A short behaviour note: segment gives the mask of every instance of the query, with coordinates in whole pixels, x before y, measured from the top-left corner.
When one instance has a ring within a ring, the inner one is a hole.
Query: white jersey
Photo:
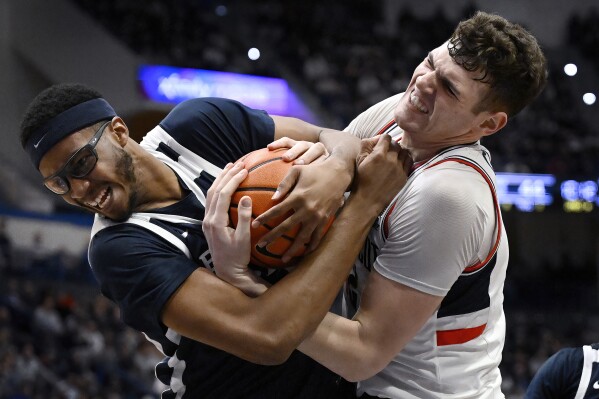
[[[350,316],[357,309],[361,292],[369,272],[373,268],[384,277],[428,294],[445,297],[440,306],[415,336],[380,373],[358,384],[358,393],[389,398],[503,398],[499,368],[505,335],[505,322],[503,310],[503,288],[508,260],[508,246],[495,191],[495,177],[487,150],[478,143],[445,149],[434,157],[415,166],[405,186],[381,215],[372,229],[346,285],[346,300]],[[393,111],[400,98],[400,94],[378,103],[356,118],[345,130],[362,137],[389,133],[396,141],[401,138],[402,131],[393,120]]]

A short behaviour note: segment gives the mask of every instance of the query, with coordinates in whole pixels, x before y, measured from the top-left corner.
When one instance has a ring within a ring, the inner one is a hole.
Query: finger
[[[299,158],[295,160],[294,165],[300,165],[309,164],[320,158],[324,156],[324,157],[328,156],[328,152],[325,146],[321,143],[315,143],[308,148]]]
[[[228,163],[218,176],[217,176],[207,193],[206,199],[206,203],[205,207],[207,211],[210,207],[211,202],[215,192],[220,185],[220,183],[228,171],[232,168],[234,164],[232,163]]]
[[[305,249],[307,244],[308,244],[313,233],[317,226],[315,223],[306,223],[302,224],[298,233],[295,237],[293,242],[289,249],[284,253],[282,258],[283,262],[287,262],[294,256],[298,255],[301,250]]]
[[[243,162],[237,162],[231,167],[226,171],[219,176],[219,181],[217,182],[215,181],[216,184],[213,184],[215,194],[222,190],[229,182],[243,167]]]
[[[215,208],[214,219],[216,224],[222,226],[229,226],[229,216],[228,214],[231,201],[231,197],[239,185],[247,176],[248,171],[246,169],[242,169],[235,173],[227,183],[217,194],[215,199],[214,210]]]
[[[271,199],[275,201],[286,196],[290,192],[297,182],[299,178],[300,170],[299,168],[294,166],[289,171],[281,181],[277,187],[277,188]]]
[[[268,150],[274,150],[282,148],[291,148],[296,142],[296,141],[288,137],[283,137],[267,145]]]
[[[258,245],[263,246],[268,244],[272,242],[284,234],[288,231],[295,225],[300,221],[292,215],[276,226],[272,228],[269,232],[263,235],[260,239]],[[265,223],[266,225],[269,223]]]
[[[249,241],[250,239],[250,225],[252,213],[252,199],[248,196],[243,196],[239,202],[237,211],[238,213],[238,219],[237,226],[235,230],[235,237],[238,242]]]
[[[252,227],[256,228],[257,227],[263,224],[267,224],[271,220],[278,217],[283,215],[293,209],[293,205],[289,204],[285,201],[272,207],[263,213],[257,216],[256,218],[252,223]]]
[[[409,171],[412,169],[413,164],[413,160],[409,151],[405,150],[401,150],[399,155],[400,159],[402,162],[404,170]]]
[[[212,185],[211,190],[212,190],[210,204],[210,208],[208,208],[208,213],[211,214],[214,208],[213,204],[214,204],[223,188],[226,186],[233,176],[234,176],[243,168],[243,164],[241,162],[237,162],[229,168],[219,175],[218,180]]]
[[[385,153],[389,150],[390,147],[392,142],[391,138],[392,137],[387,134],[382,134],[384,135],[379,135],[379,139],[376,143],[373,149],[373,153],[375,151],[381,151]]]
[[[378,135],[371,138],[366,139],[362,139],[360,145],[360,151],[356,159],[356,165],[360,165],[369,154],[371,154],[374,148],[380,139],[382,135]]]
[[[294,160],[307,151],[313,144],[305,141],[296,141],[293,146],[282,155],[283,160],[289,162]]]
[[[329,219],[319,224],[312,234],[309,245],[307,249],[307,252],[311,252],[315,250],[316,249],[325,233],[325,229],[326,229],[329,223]]]

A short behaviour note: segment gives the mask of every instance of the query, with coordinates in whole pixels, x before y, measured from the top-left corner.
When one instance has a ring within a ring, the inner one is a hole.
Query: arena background
[[[502,365],[503,389],[508,398],[520,398],[539,365],[558,349],[599,341],[598,302],[599,237],[597,187],[599,175],[599,129],[594,119],[599,105],[582,101],[585,93],[599,94],[599,14],[595,0],[464,1],[368,0],[282,2],[273,0],[248,1],[164,0],[0,0],[0,182],[0,245],[0,398],[154,398],[162,388],[154,384],[153,365],[160,359],[152,345],[120,323],[117,310],[101,296],[88,268],[85,252],[91,216],[75,212],[41,188],[41,179],[30,165],[18,143],[18,125],[27,104],[41,89],[58,82],[82,82],[98,88],[124,118],[138,140],[166,114],[174,103],[154,100],[140,76],[141,66],[167,66],[234,73],[282,79],[293,107],[282,110],[330,127],[342,128],[357,114],[379,100],[404,89],[414,67],[432,47],[445,41],[458,21],[476,9],[498,13],[529,28],[540,40],[550,62],[550,82],[538,102],[509,123],[502,133],[482,142],[492,150],[494,168],[505,176],[504,218],[510,241],[510,264],[505,290],[508,331]],[[568,62],[577,65],[577,75],[567,76],[563,70]],[[253,61],[247,56],[250,48],[258,48],[261,57]]]

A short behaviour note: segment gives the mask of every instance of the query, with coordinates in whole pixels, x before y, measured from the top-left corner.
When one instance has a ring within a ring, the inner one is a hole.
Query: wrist
[[[345,191],[349,191],[353,181],[356,166],[354,157],[350,157],[335,151],[333,151],[330,155],[325,161],[327,163],[327,167],[335,172],[336,178],[336,182],[338,182],[340,186],[344,187]]]
[[[349,209],[349,211],[361,218],[362,218],[374,221],[381,213],[387,204],[383,204],[373,198],[364,195],[359,191],[352,191],[344,206],[344,209]]]

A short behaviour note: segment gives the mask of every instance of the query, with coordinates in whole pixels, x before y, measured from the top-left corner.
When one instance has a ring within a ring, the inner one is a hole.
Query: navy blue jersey
[[[253,364],[222,351],[182,336],[165,326],[160,319],[162,308],[175,291],[193,271],[200,267],[211,268],[211,259],[201,226],[206,192],[217,174],[229,162],[234,162],[246,153],[264,147],[274,139],[274,121],[264,112],[250,109],[235,101],[213,98],[188,100],[175,107],[159,125],[144,137],[140,145],[174,170],[186,194],[180,201],[170,206],[141,213],[134,213],[127,222],[118,223],[96,216],[89,251],[90,263],[104,295],[119,305],[123,322],[144,333],[166,357],[156,368],[156,376],[170,388],[162,394],[162,398],[334,398],[340,396],[339,377],[296,350],[287,362],[279,366],[262,366]],[[279,270],[270,274],[265,271],[264,276],[275,282],[286,272]]]
[[[584,399],[599,398],[599,342],[591,345],[574,348],[564,348],[553,355],[541,366],[529,386],[526,393],[525,399]]]

